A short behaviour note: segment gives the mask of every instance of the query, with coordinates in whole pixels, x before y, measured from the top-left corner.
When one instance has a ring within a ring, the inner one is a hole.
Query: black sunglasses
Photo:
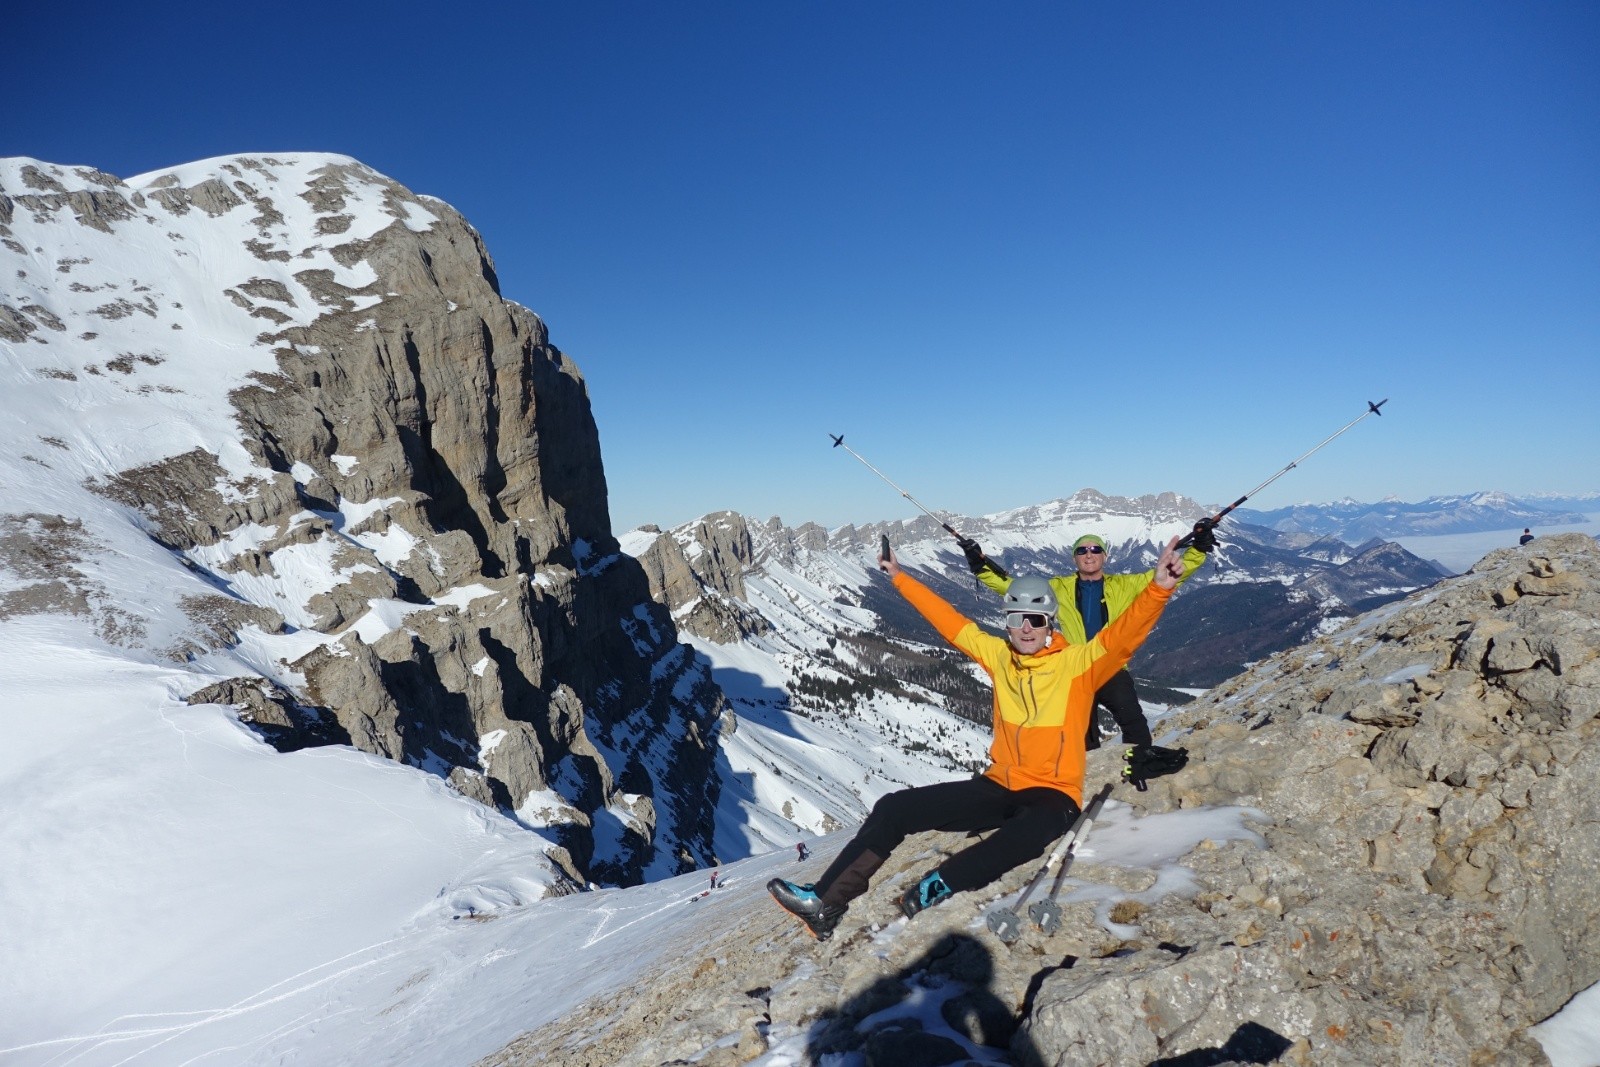
[[[1040,613],[1022,612],[1007,612],[1006,619],[1008,628],[1020,630],[1025,622],[1035,629],[1042,629],[1049,625],[1049,616]]]
[[[1074,555],[1082,555],[1091,553],[1098,555],[1104,553],[1104,548],[1098,545],[1089,544],[1076,547],[1074,550]]]

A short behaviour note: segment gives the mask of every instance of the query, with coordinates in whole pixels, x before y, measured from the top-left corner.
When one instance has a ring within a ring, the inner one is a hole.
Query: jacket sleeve
[[[1003,576],[995,571],[986,559],[984,564],[976,573],[977,580],[986,587],[997,594],[1004,594],[1011,584],[1012,579],[1008,576]]]
[[[1185,549],[1183,557],[1183,571],[1177,584],[1182,585],[1188,578],[1195,571],[1207,560],[1208,556],[1191,546]],[[1152,580],[1155,572],[1151,571]]]
[[[1098,634],[1091,644],[1100,644],[1103,654],[1095,658],[1090,669],[1092,684],[1096,690],[1125,666],[1153,629],[1172,594],[1172,590],[1163,589],[1152,580],[1123,612]]]
[[[891,579],[896,589],[924,618],[928,620],[945,640],[964,653],[982,662],[978,649],[984,636],[978,626],[921,583],[902,570]]]
[[[1156,571],[1152,569],[1147,571],[1107,575],[1104,579],[1108,608],[1113,618],[1122,614],[1142,590],[1153,583]],[[1179,587],[1207,560],[1207,555],[1191,547],[1186,549],[1182,558],[1184,569],[1178,581]]]

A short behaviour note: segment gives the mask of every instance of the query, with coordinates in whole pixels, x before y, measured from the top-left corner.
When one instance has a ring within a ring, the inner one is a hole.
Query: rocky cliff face
[[[184,610],[195,625],[162,650],[180,657],[235,646],[246,622],[305,638],[269,686],[243,677],[202,686],[192,699],[235,702],[281,748],[337,740],[446,775],[464,791],[549,831],[566,851],[574,876],[621,883],[711,861],[714,736],[722,699],[649,595],[645,571],[618,551],[609,524],[600,447],[582,376],[530,311],[502,298],[483,240],[449,205],[417,195],[345,156],[223,158],[125,182],[94,171],[15,160],[0,191],[0,237],[20,265],[0,307],[0,335],[62,389],[116,372],[142,378],[153,409],[209,370],[203,361],[246,352],[224,397],[226,433],[193,432],[197,447],[145,449],[156,454],[129,466],[87,463],[85,482],[129,513],[200,580]],[[6,525],[18,537],[41,524],[19,515]]]
[[[1284,1063],[1307,1065],[1525,1065],[1549,1062],[1527,1030],[1600,978],[1600,790],[1600,550],[1591,537],[1564,534],[1491,554],[1472,570],[1261,663],[1166,720],[1163,741],[1190,749],[1190,766],[1141,793],[1119,786],[1109,810],[1074,869],[1062,926],[1052,936],[1033,929],[1007,948],[981,922],[997,891],[1015,892],[1032,869],[1018,869],[987,893],[962,894],[902,925],[894,901],[911,879],[970,842],[956,835],[923,834],[899,848],[829,943],[815,944],[771,903],[756,907],[722,938],[685,954],[629,992],[516,1043],[489,1063],[748,1063],[782,1046],[795,1060],[856,1052],[872,1063],[955,1063],[980,1058],[1029,1064]],[[1170,835],[1171,820],[1217,805],[1241,806],[1255,833],[1205,841],[1180,859],[1187,876],[1103,860],[1140,834]],[[1116,775],[1115,752],[1091,753],[1090,786]]]
[[[765,620],[741,603],[746,597],[744,574],[754,565],[755,549],[745,518],[733,512],[716,512],[664,535],[654,526],[640,532],[650,536],[635,553],[649,580],[650,596],[667,608],[681,629],[723,644],[768,630]]]

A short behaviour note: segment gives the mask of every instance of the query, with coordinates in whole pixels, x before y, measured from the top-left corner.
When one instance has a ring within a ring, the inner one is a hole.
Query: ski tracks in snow
[[[58,1038],[9,1048],[0,1048],[0,1056],[56,1048],[56,1054],[38,1062],[51,1067],[64,1067],[120,1045],[137,1045],[109,1058],[94,1056],[91,1063],[112,1067],[140,1063],[180,1066],[197,1062],[243,1047],[212,1047],[179,1060],[146,1058],[169,1043],[235,1017],[273,1008],[297,997],[310,994],[338,980],[401,956],[400,941],[389,939],[326,962],[279,981],[228,1006],[213,1009],[118,1016],[96,1033]],[[305,1013],[249,1043],[256,1044],[293,1029],[304,1020],[330,1017],[319,997]]]

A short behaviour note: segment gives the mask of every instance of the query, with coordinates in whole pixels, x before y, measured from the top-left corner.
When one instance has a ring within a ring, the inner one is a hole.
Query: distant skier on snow
[[[797,843],[797,857],[798,861],[803,862],[809,857],[809,850],[803,841]]]
[[[881,797],[860,829],[816,883],[804,886],[777,877],[768,883],[769,892],[819,940],[828,940],[852,900],[866,891],[871,877],[908,834],[925,831],[994,831],[912,885],[901,898],[901,909],[909,918],[959,892],[983,887],[1013,868],[1039,856],[1072,825],[1082,805],[1086,733],[1096,690],[1124,666],[1152,629],[1185,571],[1175,537],[1164,551],[1150,581],[1119,616],[1086,644],[1069,644],[1055,628],[1058,603],[1048,580],[1031,577],[1011,581],[1004,597],[1006,638],[990,635],[900,568],[891,551],[879,563],[900,593],[951,644],[977,662],[993,681],[993,737],[989,766],[980,777],[901,790]]]

